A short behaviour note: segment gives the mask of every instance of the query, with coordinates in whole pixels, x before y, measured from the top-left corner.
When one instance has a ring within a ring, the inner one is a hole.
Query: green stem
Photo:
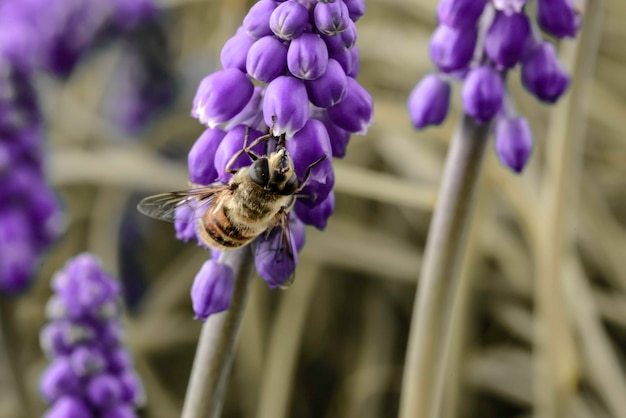
[[[443,390],[443,354],[447,325],[457,289],[456,279],[459,272],[459,266],[464,246],[465,231],[471,211],[473,196],[481,171],[482,164],[491,124],[477,125],[470,116],[465,115],[452,141],[445,167],[439,199],[433,215],[425,251],[421,274],[414,305],[405,365],[400,405],[400,418],[420,418],[435,417]]]

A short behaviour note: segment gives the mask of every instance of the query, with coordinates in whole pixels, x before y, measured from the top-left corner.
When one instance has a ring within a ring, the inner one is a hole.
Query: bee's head
[[[294,193],[298,185],[297,175],[295,173],[293,161],[290,156],[286,148],[280,147],[268,156],[261,157],[255,161],[250,167],[249,171],[251,179],[256,183],[266,189],[281,195],[290,195]]]

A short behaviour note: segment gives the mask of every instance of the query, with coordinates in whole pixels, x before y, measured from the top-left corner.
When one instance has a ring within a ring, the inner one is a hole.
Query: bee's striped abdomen
[[[237,225],[233,224],[226,210],[223,206],[216,210],[211,210],[206,212],[203,217],[200,228],[202,233],[205,233],[208,238],[219,246],[228,249],[237,248],[247,244],[259,234],[246,234],[246,228],[237,227]]]

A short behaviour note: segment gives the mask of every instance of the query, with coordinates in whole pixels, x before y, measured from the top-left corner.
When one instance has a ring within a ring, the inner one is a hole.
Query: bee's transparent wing
[[[172,222],[176,220],[178,210],[187,207],[190,211],[195,211],[199,208],[204,208],[220,193],[228,189],[228,185],[220,184],[181,191],[171,192],[159,194],[147,197],[141,200],[137,206],[138,211],[145,215],[158,220],[162,220]]]
[[[290,286],[295,279],[295,270],[297,263],[297,250],[294,245],[290,229],[289,228],[288,215],[286,211],[282,211],[278,216],[277,220],[274,226],[265,233],[260,236],[256,243],[254,251],[255,255],[255,261],[260,274],[271,287],[277,287],[284,289]]]

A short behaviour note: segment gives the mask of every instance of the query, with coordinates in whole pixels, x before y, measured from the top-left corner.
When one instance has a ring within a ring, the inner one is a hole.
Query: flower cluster
[[[64,268],[54,276],[52,284],[55,293],[50,299],[47,306],[47,316],[51,321],[41,330],[41,347],[52,362],[41,377],[40,390],[44,399],[52,405],[44,417],[49,418],[75,417],[80,418],[129,418],[136,417],[134,409],[144,401],[142,384],[133,369],[130,352],[122,346],[118,302],[120,291],[118,282],[106,274],[93,256],[85,253],[68,261]]]
[[[440,72],[427,75],[413,90],[409,98],[408,106],[411,119],[417,129],[442,123],[447,116],[451,93],[450,78],[463,78],[462,100],[465,112],[478,123],[486,123],[495,118],[496,151],[502,163],[518,173],[522,171],[532,151],[532,133],[526,119],[515,114],[511,99],[507,100],[506,83],[507,73],[520,64],[521,81],[526,90],[542,102],[555,103],[568,88],[570,79],[558,60],[553,44],[542,39],[537,24],[547,33],[557,38],[574,37],[581,23],[580,12],[575,8],[574,0],[537,0],[537,20],[530,19],[524,11],[526,0],[441,0],[438,9],[440,25],[431,38],[430,49],[431,58]]]
[[[323,156],[329,157],[313,169],[303,193],[315,199],[298,199],[290,216],[292,242],[297,249],[301,248],[305,237],[302,222],[323,229],[334,208],[334,177],[331,156],[343,158],[351,133],[365,134],[374,115],[372,97],[355,79],[359,70],[356,22],[365,12],[364,0],[306,1],[287,1],[259,0],[249,11],[237,33],[225,43],[221,52],[222,69],[204,78],[200,84],[193,103],[192,115],[208,127],[189,152],[189,168],[191,181],[196,184],[207,185],[217,181],[228,182],[230,176],[224,169],[231,156],[242,149],[247,128],[250,142],[266,133],[273,122],[273,135],[286,135],[286,146],[293,160],[298,178],[302,181],[308,166]],[[272,236],[259,238],[255,259],[257,271],[271,287],[280,286],[291,274],[296,266],[278,263],[263,255],[276,238]],[[205,306],[196,312],[203,320],[210,313],[227,309],[233,284],[215,286],[222,291],[222,297],[211,296],[217,291],[202,292],[197,289],[208,286],[198,284],[192,294],[195,306]],[[232,273],[228,273],[214,261],[209,261],[199,273],[196,282],[232,282]],[[185,240],[196,238],[194,225],[185,220],[176,223],[177,236]],[[239,168],[251,164],[244,154],[231,168]],[[272,150],[260,143],[256,153],[264,154]]]
[[[15,294],[27,288],[37,266],[37,260],[42,251],[59,235],[61,228],[61,219],[60,208],[55,195],[45,180],[42,166],[43,154],[43,129],[39,105],[29,72],[4,60],[0,52],[0,293]]]

